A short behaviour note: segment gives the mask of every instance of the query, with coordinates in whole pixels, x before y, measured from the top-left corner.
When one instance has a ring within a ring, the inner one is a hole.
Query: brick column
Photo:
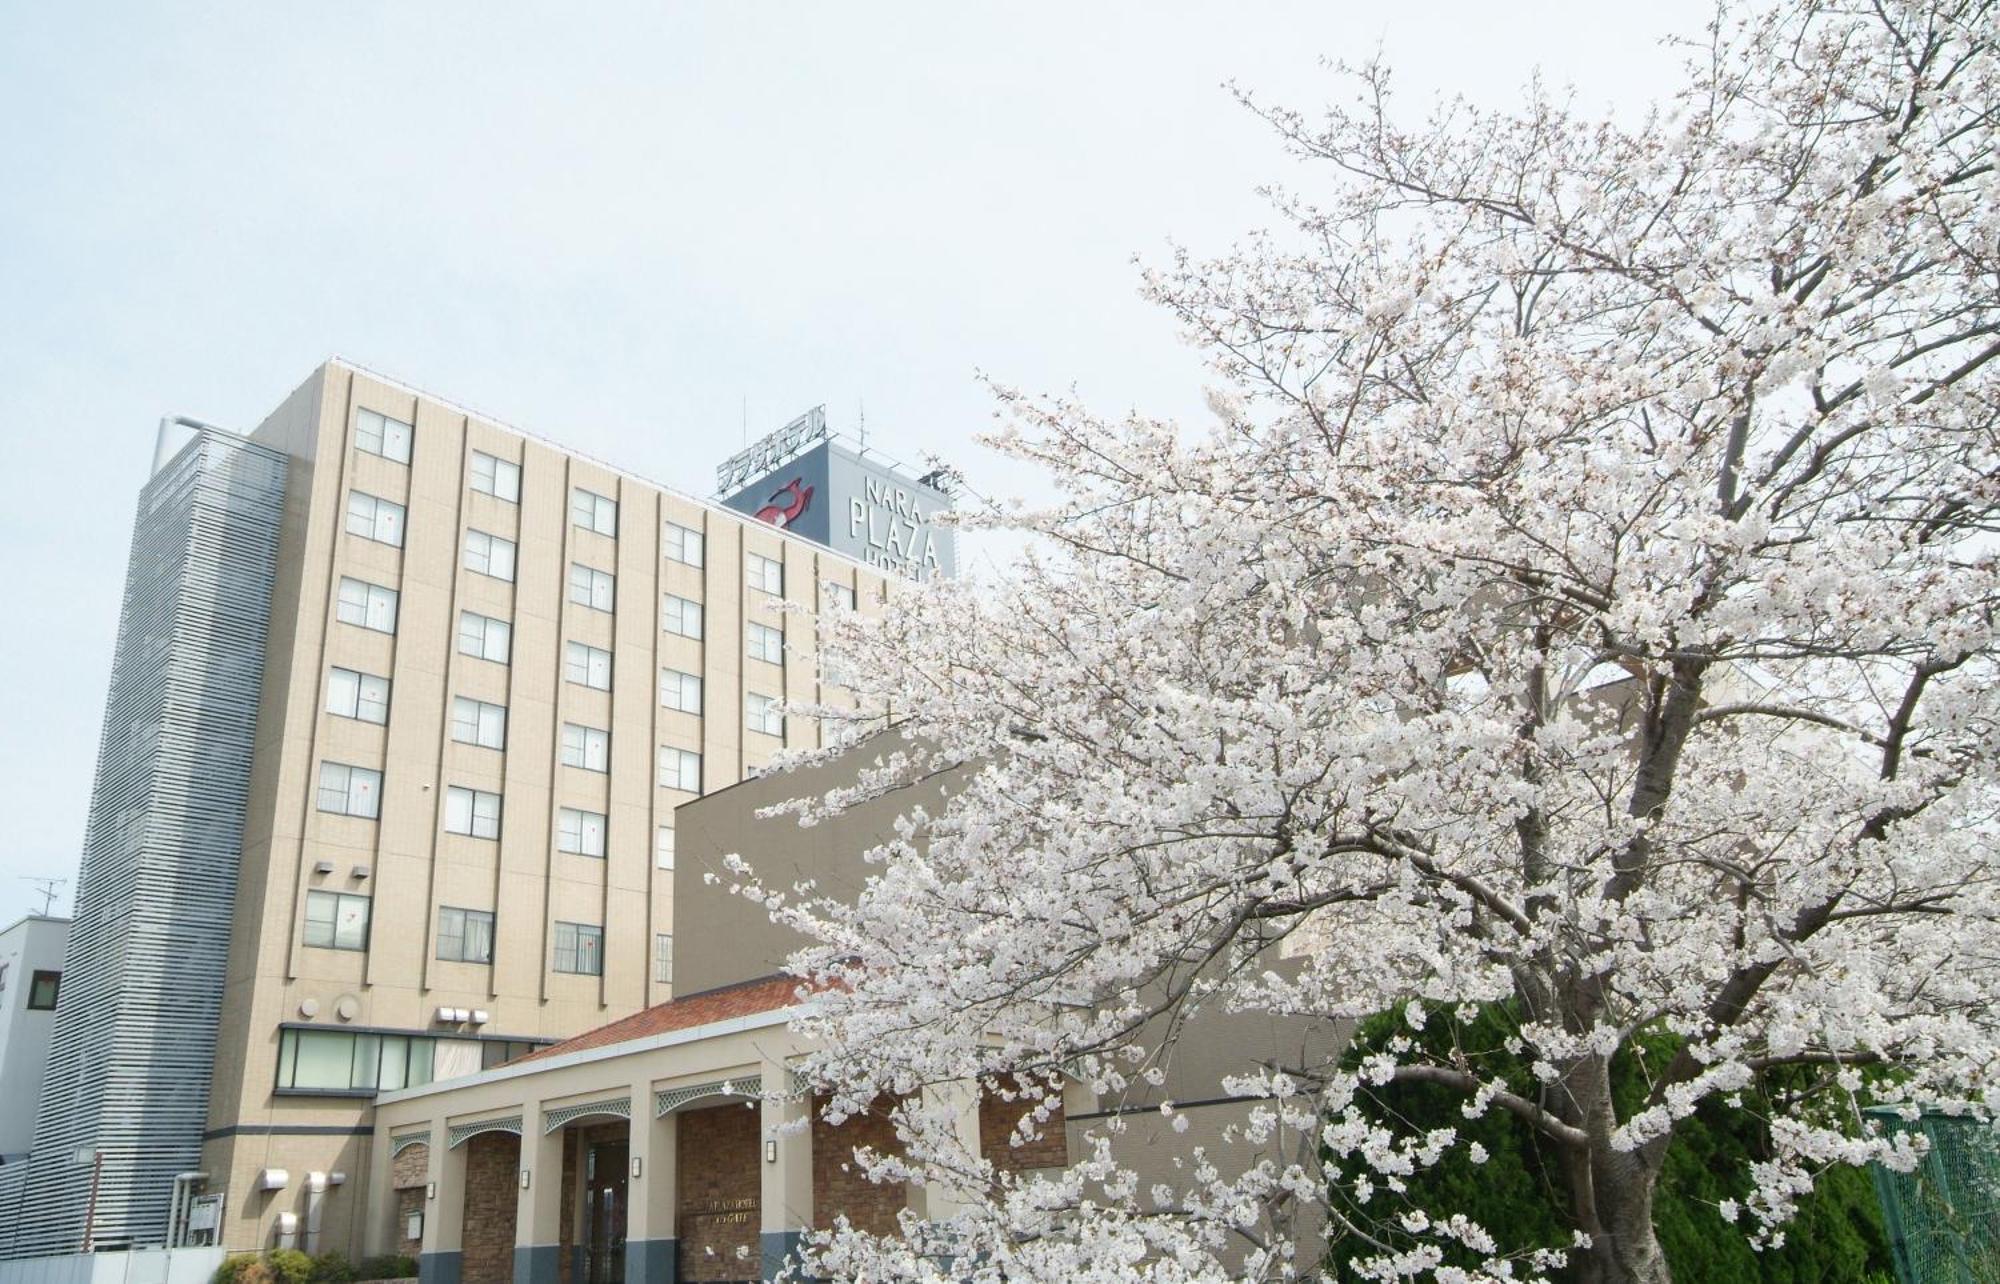
[[[514,1251],[512,1284],[554,1284],[558,1281],[562,1192],[564,1129],[546,1130],[546,1119],[539,1103],[524,1105]]]
[[[761,1108],[760,1187],[762,1278],[772,1280],[797,1248],[803,1231],[812,1225],[812,1159],[809,1096],[792,1091],[787,1068],[782,1060],[765,1060],[762,1065],[763,1100]]]
[[[675,1221],[677,1206],[677,1118],[672,1115],[656,1118],[652,1086],[649,1080],[632,1085],[629,1137],[630,1156],[639,1174],[628,1181],[625,1284],[677,1284],[678,1251]]]
[[[421,1284],[461,1284],[464,1208],[466,1189],[466,1147],[450,1147],[447,1119],[440,1115],[431,1121],[431,1140],[428,1151],[422,1246],[419,1260]]]

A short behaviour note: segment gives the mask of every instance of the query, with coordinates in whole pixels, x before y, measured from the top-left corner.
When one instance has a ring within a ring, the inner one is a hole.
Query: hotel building
[[[0,1171],[0,1258],[190,1243],[362,1252],[374,1097],[478,1072],[668,1000],[674,995],[675,807],[746,778],[783,745],[813,742],[815,722],[779,716],[777,701],[829,699],[812,656],[812,613],[833,600],[876,611],[900,570],[950,571],[921,521],[943,498],[916,481],[890,501],[874,462],[866,501],[793,480],[774,507],[751,490],[742,510],[686,496],[335,359],[319,368],[247,436],[183,420],[164,424],[153,475],[140,496],[63,988],[30,1158]],[[847,554],[805,535],[815,497],[865,542],[886,510],[888,555]],[[858,457],[823,439],[818,435],[838,470]]]

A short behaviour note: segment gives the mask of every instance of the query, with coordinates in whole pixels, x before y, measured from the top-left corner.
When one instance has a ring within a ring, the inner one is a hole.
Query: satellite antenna
[[[55,901],[60,894],[59,889],[70,881],[65,878],[51,878],[28,876],[20,876],[23,881],[29,881],[36,884],[36,892],[44,898],[44,905],[40,912],[43,917],[47,917]]]

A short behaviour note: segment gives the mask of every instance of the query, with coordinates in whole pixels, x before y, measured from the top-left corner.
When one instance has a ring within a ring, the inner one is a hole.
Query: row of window
[[[307,891],[303,944],[309,947],[353,951],[368,950],[372,898],[365,895],[324,890]],[[436,956],[439,960],[491,965],[495,939],[495,913],[445,905],[439,909]],[[558,921],[555,925],[551,970],[560,973],[598,975],[602,973],[603,929],[597,925]],[[661,983],[671,983],[671,946],[668,934],[657,934],[654,978]],[[54,1005],[54,990],[50,982],[49,1007]],[[600,843],[602,817],[597,817]],[[37,974],[38,987],[43,974]]]
[[[528,1040],[443,1038],[414,1034],[288,1027],[281,1029],[276,1088],[286,1091],[364,1094],[420,1086],[506,1064],[544,1045]]]
[[[407,514],[404,505],[358,490],[349,491],[345,528],[351,534],[399,548],[403,546]],[[464,564],[467,569],[512,583],[516,579],[517,549],[515,542],[489,532],[468,528],[465,541]],[[572,514],[575,525],[615,535],[616,502],[578,488],[574,493]],[[776,596],[783,596],[783,562],[760,554],[745,553],[746,587]],[[703,565],[703,536],[689,528],[666,522],[668,558],[698,567]],[[602,610],[610,610],[610,574],[600,571],[590,572],[602,578],[602,589],[586,588],[584,598],[577,597],[577,572],[590,570],[573,563],[571,575],[571,597]],[[829,585],[837,592],[852,596],[849,586]]]
[[[326,708],[330,714],[378,724],[387,722],[390,686],[388,678],[334,666],[330,671]],[[451,736],[454,741],[498,750],[506,747],[507,708],[501,705],[459,695],[452,702]],[[567,765],[598,771],[608,771],[608,731],[565,722],[562,729],[561,760]],[[662,669],[658,696],[663,707],[696,715],[703,714],[703,679],[698,675],[674,669]],[[783,721],[777,697],[752,692],[745,695],[746,728],[782,737]],[[565,657],[568,680],[598,687],[600,673],[608,685],[609,656],[600,650],[580,646],[580,653]],[[489,639],[481,632],[472,645],[484,650]]]
[[[317,810],[364,819],[379,819],[382,773],[374,769],[329,761],[321,763],[317,795]],[[471,787],[451,786],[445,790],[444,829],[450,833],[484,839],[498,839],[500,830],[501,794]],[[558,850],[598,857],[605,856],[605,814],[582,809],[559,806],[557,830]],[[565,724],[564,763],[602,772],[608,755],[608,737],[602,731]],[[700,793],[701,754],[662,746],[658,764],[660,785]],[[671,868],[671,828],[661,827],[663,850],[660,867]],[[578,731],[573,760],[567,733]]]
[[[660,703],[664,707],[699,716],[703,711],[702,692],[703,682],[700,676],[679,670],[663,669],[660,682]],[[779,710],[780,698],[753,692],[745,695],[745,725],[749,730],[780,737],[784,734],[784,719]]]
[[[412,457],[413,425],[364,408],[356,413],[355,440],[358,449],[406,465]],[[360,492],[350,492],[347,529],[363,537],[401,547],[405,513],[402,505]],[[470,454],[471,489],[509,503],[520,502],[521,471],[519,464],[476,450]],[[571,522],[575,526],[616,539],[618,523],[618,501],[581,487],[571,488]],[[697,568],[705,565],[705,541],[701,531],[666,520],[663,525],[665,557]],[[746,553],[746,580],[748,587],[781,596],[783,592],[783,564],[776,559]],[[481,532],[468,532],[481,537],[481,560],[493,560],[492,543],[506,544],[505,573],[473,566],[485,573],[512,580],[512,543]],[[852,589],[833,585],[852,609]],[[468,538],[468,566],[472,566],[473,541]]]
[[[396,630],[399,595],[394,589],[345,576],[339,582],[336,599],[336,618],[341,622],[392,635]],[[505,663],[508,659],[510,630],[508,622],[465,610],[460,617],[460,652]],[[611,611],[614,598],[614,576],[575,563],[571,568],[569,600],[596,610]],[[695,640],[704,638],[703,611],[701,603],[671,594],[662,595],[661,627],[667,632]],[[746,652],[750,658],[776,664],[783,663],[784,635],[781,627],[750,621],[746,623]]]
[[[327,761],[321,765],[317,808],[322,811],[364,819],[379,819],[380,771]],[[484,839],[499,838],[502,797],[495,792],[453,785],[446,790],[443,827],[447,833]],[[598,857],[604,856],[605,814],[562,806],[558,810],[558,850]],[[662,749],[659,768],[661,786],[699,793],[701,755],[682,750]]]

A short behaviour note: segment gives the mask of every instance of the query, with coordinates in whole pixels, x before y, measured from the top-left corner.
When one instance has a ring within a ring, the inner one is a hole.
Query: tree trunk
[[[1598,1142],[1587,1157],[1580,1157],[1572,1170],[1576,1225],[1589,1228],[1591,1247],[1573,1252],[1578,1284],[1671,1284],[1671,1274],[1654,1230],[1653,1207],[1658,1171],[1638,1155],[1615,1151]]]
[[[1672,1277],[1653,1227],[1653,1206],[1659,1172],[1665,1157],[1665,1138],[1635,1151],[1618,1150],[1610,1142],[1617,1125],[1609,1057],[1588,1055],[1568,1065],[1557,1097],[1562,1115],[1588,1137],[1587,1143],[1566,1151],[1565,1166],[1571,1200],[1572,1224],[1591,1239],[1589,1247],[1572,1250],[1571,1261],[1578,1284],[1671,1284]],[[1588,992],[1571,996],[1574,1029],[1588,1028],[1595,1018],[1596,1006]]]

